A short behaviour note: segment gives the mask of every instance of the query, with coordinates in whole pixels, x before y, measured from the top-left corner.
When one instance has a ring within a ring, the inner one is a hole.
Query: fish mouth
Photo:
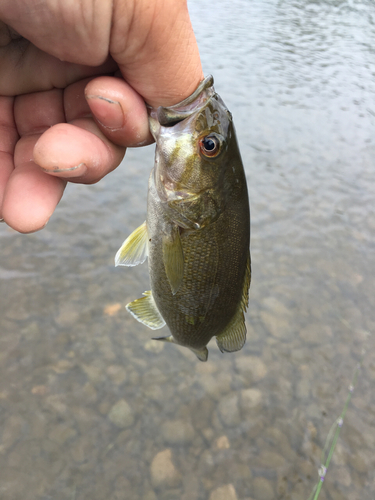
[[[181,121],[182,121],[192,115],[200,107],[202,99],[205,102],[207,98],[205,91],[212,87],[214,82],[212,75],[208,75],[205,79],[201,81],[196,90],[188,97],[175,105],[167,107],[160,106],[157,110],[157,117],[160,124],[165,127],[172,126]]]
[[[157,109],[147,105],[148,110],[150,130],[156,142],[157,141],[162,129],[172,127],[185,120],[200,110],[215,93],[213,86],[214,81],[212,76],[210,75],[201,81],[197,88],[192,94],[182,101],[174,105],[167,107],[159,106]]]

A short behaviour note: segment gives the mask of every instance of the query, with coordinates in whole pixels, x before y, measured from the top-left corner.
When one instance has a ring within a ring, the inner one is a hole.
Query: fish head
[[[193,100],[189,98],[178,105],[150,111],[150,127],[156,142],[154,177],[158,196],[176,222],[184,228],[199,229],[216,220],[224,208],[230,187],[226,182],[226,172],[230,166],[230,158],[231,144],[236,141],[231,114],[220,97],[215,91],[212,85],[204,87]]]

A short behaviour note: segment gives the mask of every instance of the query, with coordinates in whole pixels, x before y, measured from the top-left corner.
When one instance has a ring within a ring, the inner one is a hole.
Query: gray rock
[[[359,473],[364,473],[368,472],[371,468],[371,464],[369,460],[366,460],[365,454],[358,450],[357,452],[352,455],[350,455],[349,460],[350,465]]]
[[[165,344],[164,342],[156,341],[152,339],[148,340],[144,346],[144,349],[149,352],[156,354],[160,354],[159,353],[164,350]]]
[[[155,494],[153,490],[149,490],[143,495],[142,500],[157,500],[156,494]],[[160,343],[162,343],[161,341]]]
[[[276,452],[272,451],[263,450],[260,454],[257,461],[257,465],[258,465],[265,468],[276,469],[285,465],[286,461],[286,459],[280,454]]]
[[[131,426],[134,422],[134,415],[132,410],[128,403],[124,399],[120,399],[115,405],[113,405],[108,414],[108,418],[109,418],[111,422],[119,428],[126,428]]]
[[[275,495],[271,483],[267,479],[263,477],[255,477],[252,481],[252,494],[255,500],[275,500]]]
[[[235,363],[237,370],[247,378],[253,382],[258,382],[266,376],[268,371],[266,366],[263,361],[259,358],[254,356],[243,356],[235,359]]]
[[[151,465],[150,471],[151,475],[151,482],[153,487],[157,489],[172,488],[178,486],[181,482],[181,475],[173,463],[172,458],[172,453],[171,449],[165,449],[157,454],[153,459]]]
[[[191,443],[194,437],[195,432],[191,424],[182,419],[177,419],[164,422],[161,427],[161,432],[164,439],[168,444],[173,444],[178,445]]]
[[[327,342],[328,338],[332,337],[332,331],[330,327],[326,325],[320,324],[310,324],[300,330],[299,334],[302,340],[306,343],[313,345],[324,344]]]
[[[272,336],[279,339],[287,339],[292,336],[293,332],[290,319],[282,316],[278,316],[270,311],[261,311],[260,315],[263,323]]]
[[[217,375],[212,374],[208,374],[203,376],[200,376],[199,381],[200,384],[204,389],[207,395],[212,397],[215,401],[220,401],[224,394],[228,393],[231,388],[231,375],[228,373],[221,373]]]
[[[218,415],[220,420],[224,425],[229,427],[233,427],[239,424],[241,420],[239,411],[238,396],[235,392],[234,394],[230,394],[222,398],[218,405]]]
[[[59,424],[52,427],[50,432],[49,433],[48,438],[52,441],[56,443],[61,446],[71,439],[75,437],[77,435],[77,431],[73,428],[70,427],[65,424]]]
[[[262,407],[262,394],[260,389],[245,389],[241,391],[241,395],[240,402],[241,410],[247,413],[251,413],[256,414]]]
[[[125,368],[120,365],[110,365],[107,369],[107,373],[111,379],[116,385],[120,385],[126,381],[127,375]]]

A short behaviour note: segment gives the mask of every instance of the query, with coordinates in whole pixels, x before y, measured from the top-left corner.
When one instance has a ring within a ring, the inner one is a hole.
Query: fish
[[[154,331],[168,325],[171,335],[154,339],[173,343],[189,348],[201,362],[208,359],[207,343],[214,337],[221,352],[235,352],[242,348],[246,340],[245,313],[248,307],[251,276],[250,235],[250,209],[246,179],[231,113],[213,87],[213,76],[205,78],[191,95],[176,105],[168,107],[148,108],[150,129],[156,143],[154,167],[149,177],[146,221],[126,239],[116,254],[115,265],[134,266],[143,263],[147,257],[151,286],[151,290],[144,292],[142,297],[127,304],[126,308],[137,320]]]

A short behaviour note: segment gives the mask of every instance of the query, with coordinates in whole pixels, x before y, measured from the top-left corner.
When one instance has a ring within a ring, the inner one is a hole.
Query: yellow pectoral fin
[[[158,309],[153,298],[151,291],[147,291],[143,293],[144,297],[137,299],[130,303],[126,305],[126,309],[140,322],[154,330],[162,328],[166,324]]]
[[[171,289],[173,295],[177,292],[182,283],[184,271],[184,262],[182,245],[179,230],[177,226],[173,230],[171,234],[162,238],[163,260],[166,273]]]
[[[142,263],[146,260],[148,253],[148,236],[146,222],[145,222],[129,235],[116,254],[115,259],[115,266],[121,265],[126,266],[135,266]]]

